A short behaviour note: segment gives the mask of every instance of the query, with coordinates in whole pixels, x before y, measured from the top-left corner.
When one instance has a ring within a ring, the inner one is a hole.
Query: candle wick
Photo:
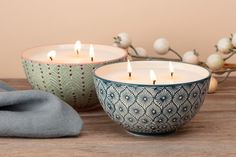
[[[77,51],[77,55],[79,55],[79,50],[77,48],[76,53]]]
[[[53,58],[51,57],[49,57],[52,62],[53,60]]]
[[[94,59],[93,58],[92,56],[91,59],[92,63]]]
[[[174,73],[172,71],[171,73],[171,77],[173,80],[173,77]]]
[[[156,83],[156,80],[153,80],[153,85],[157,84]]]
[[[129,77],[130,79],[132,75],[130,71],[129,73]]]

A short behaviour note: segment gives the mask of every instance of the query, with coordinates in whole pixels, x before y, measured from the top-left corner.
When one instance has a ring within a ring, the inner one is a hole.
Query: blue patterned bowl
[[[185,124],[192,119],[199,110],[204,101],[205,96],[209,85],[210,74],[208,70],[199,66],[177,62],[173,62],[177,69],[175,70],[178,74],[178,68],[183,68],[182,72],[187,73],[192,81],[187,81],[183,83],[175,82],[171,84],[165,83],[160,83],[155,85],[142,83],[142,81],[136,84],[131,82],[126,81],[122,82],[115,73],[121,71],[127,72],[126,68],[128,64],[124,62],[122,63],[118,63],[106,65],[95,70],[94,80],[97,94],[102,107],[112,120],[120,124],[131,133],[142,135],[154,135],[172,132]],[[161,69],[169,63],[165,61],[136,61],[132,63],[133,71],[144,68],[144,64],[146,69],[151,68],[155,70]],[[116,79],[112,79],[113,74]],[[141,75],[146,76],[145,72]]]

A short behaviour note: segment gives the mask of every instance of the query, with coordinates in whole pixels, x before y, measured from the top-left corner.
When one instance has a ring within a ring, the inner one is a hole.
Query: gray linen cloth
[[[70,136],[78,136],[82,127],[83,123],[78,113],[74,109],[64,102],[57,97],[50,93],[37,90],[27,90],[17,91],[13,88],[4,83],[5,82],[0,81],[0,136],[5,137],[17,137],[40,138],[50,138]]]

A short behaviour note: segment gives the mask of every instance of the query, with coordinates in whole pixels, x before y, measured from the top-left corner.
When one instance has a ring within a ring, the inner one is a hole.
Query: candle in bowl
[[[126,60],[127,54],[125,50],[115,47],[102,45],[81,44],[80,42],[76,42],[76,44],[66,44],[56,45],[42,46],[34,48],[29,49],[23,52],[22,57],[22,61],[23,65],[28,81],[32,85],[33,89],[37,89],[42,90],[53,93],[79,111],[92,109],[95,108],[98,103],[94,86],[93,79],[93,70],[105,64],[117,62]]]
[[[124,62],[111,64],[103,66],[95,70],[94,80],[97,94],[101,104],[106,113],[116,122],[117,122],[130,132],[134,134],[145,135],[155,135],[172,132],[190,121],[198,111],[203,103],[209,84],[210,76],[210,72],[206,69],[199,66],[180,62],[156,61],[136,61],[128,63]],[[127,71],[127,67],[131,67],[132,71]]]

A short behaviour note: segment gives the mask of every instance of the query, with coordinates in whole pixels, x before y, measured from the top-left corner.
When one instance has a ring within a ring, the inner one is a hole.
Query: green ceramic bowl
[[[78,57],[74,51],[74,44],[66,44],[64,45],[58,45],[42,46],[34,48],[29,49],[23,52],[22,57],[22,62],[27,78],[33,89],[43,90],[54,94],[66,102],[79,111],[92,109],[96,107],[98,103],[98,101],[93,81],[93,70],[96,68],[109,63],[112,63],[126,60],[127,54],[125,50],[115,47],[102,45],[94,45],[95,53],[94,61],[92,63],[89,58],[89,45],[83,45],[82,49]],[[47,55],[50,50],[56,50],[57,53],[55,59],[52,61],[48,59]]]

